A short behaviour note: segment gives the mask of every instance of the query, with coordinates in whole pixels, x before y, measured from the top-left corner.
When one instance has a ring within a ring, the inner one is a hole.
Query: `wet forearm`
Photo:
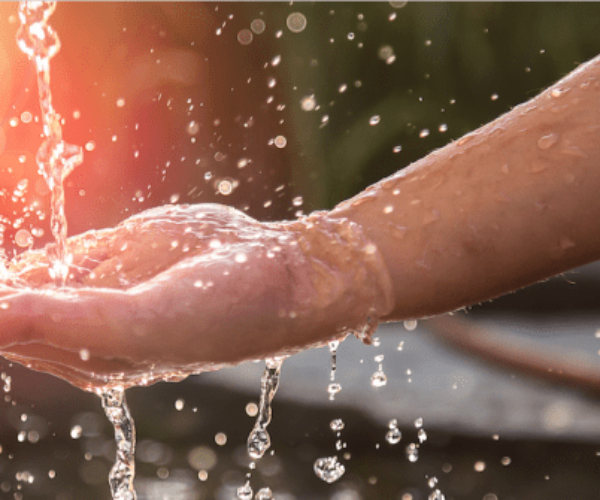
[[[360,224],[384,257],[394,284],[396,306],[387,319],[404,319],[446,312],[491,298],[600,258],[600,230],[597,226],[600,213],[600,58],[596,58],[530,101],[465,137],[446,146],[335,208],[329,215],[333,218],[347,218]]]

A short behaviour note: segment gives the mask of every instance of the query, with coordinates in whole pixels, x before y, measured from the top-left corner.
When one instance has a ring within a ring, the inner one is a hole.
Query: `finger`
[[[134,377],[130,376],[127,365],[101,360],[90,361],[87,365],[79,366],[63,356],[57,361],[33,358],[28,354],[22,355],[16,352],[2,354],[7,360],[16,362],[30,369],[50,374],[64,380],[81,389],[91,392],[98,392],[105,388],[116,385],[120,385],[126,388],[139,384],[142,379],[138,376]],[[148,383],[153,382],[157,379],[152,378]],[[49,356],[45,352],[43,356]]]
[[[107,358],[118,358],[121,352],[126,359],[126,348],[131,337],[130,318],[136,318],[136,308],[128,296],[115,290],[71,289],[39,291],[30,289],[4,296],[0,302],[0,351],[5,352],[15,345],[28,346],[33,350],[36,344],[45,344],[66,351],[78,353],[83,349],[94,350],[94,355]]]

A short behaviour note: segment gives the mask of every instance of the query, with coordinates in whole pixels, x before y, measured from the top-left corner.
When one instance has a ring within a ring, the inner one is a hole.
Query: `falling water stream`
[[[261,390],[258,413],[255,424],[247,440],[247,448],[249,456],[255,461],[262,458],[271,445],[270,437],[267,428],[271,421],[272,415],[272,410],[271,405],[278,388],[282,364],[285,358],[284,357],[266,358],[266,366],[261,381]],[[238,498],[244,500],[252,498],[252,490],[249,476],[247,481],[243,486],[238,489]],[[269,498],[270,490],[263,488],[257,494],[257,498],[265,500]],[[251,470],[254,468],[255,464],[253,461],[250,466]]]
[[[60,43],[57,33],[46,23],[56,7],[56,2],[21,2],[18,7],[21,26],[17,34],[18,47],[34,62],[36,69],[39,97],[42,114],[44,140],[38,151],[36,158],[39,171],[43,176],[51,192],[51,228],[55,241],[55,245],[47,249],[50,264],[49,271],[58,286],[65,286],[69,271],[70,257],[66,244],[67,232],[67,224],[65,212],[64,180],[83,160],[82,147],[66,143],[62,138],[61,116],[53,109],[50,82],[50,59],[60,51]]]
[[[135,469],[134,457],[135,449],[135,427],[126,401],[124,387],[113,387],[103,390],[100,394],[103,408],[106,415],[114,428],[117,449],[116,454],[116,460],[109,475],[109,484],[113,500],[136,500],[136,495],[133,484]]]
[[[56,244],[46,247],[50,261],[49,272],[58,287],[66,285],[71,259],[66,243],[67,233],[67,223],[65,211],[64,182],[67,177],[83,160],[82,148],[65,142],[62,138],[61,116],[53,109],[50,82],[50,59],[60,51],[60,42],[57,35],[48,23],[49,18],[56,8],[56,2],[31,2],[19,3],[19,16],[21,24],[17,34],[17,42],[19,47],[35,64],[43,126],[44,140],[36,156],[39,171],[43,176],[51,192],[51,228]],[[135,427],[127,405],[123,388],[113,387],[99,393],[105,413],[114,428],[117,447],[116,461],[109,475],[109,485],[114,500],[135,500],[136,496],[133,486],[134,473]]]

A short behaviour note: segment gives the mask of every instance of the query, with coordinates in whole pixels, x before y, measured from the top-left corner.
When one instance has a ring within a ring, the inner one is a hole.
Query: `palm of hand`
[[[117,384],[126,386],[144,384],[161,379],[180,379],[189,375],[246,360],[286,354],[339,337],[389,308],[389,294],[376,262],[364,266],[363,260],[376,259],[372,252],[364,252],[360,234],[346,226],[322,230],[318,218],[296,223],[262,224],[231,208],[217,205],[166,206],[143,212],[110,229],[87,233],[69,239],[69,249],[73,256],[67,288],[57,290],[49,276],[47,258],[43,252],[28,252],[11,264],[0,296],[6,306],[0,306],[0,354],[26,365],[61,377],[78,386],[90,390]]]
[[[236,353],[222,359],[214,352],[219,348],[226,355],[227,349],[210,341],[210,334],[228,313],[234,304],[246,300],[252,284],[258,295],[257,278],[264,280],[264,273],[277,276],[283,269],[282,253],[265,250],[277,246],[278,239],[287,237],[279,231],[268,229],[240,212],[217,205],[169,206],[147,211],[125,221],[116,227],[72,237],[67,244],[73,257],[67,289],[57,291],[48,273],[48,261],[43,251],[28,252],[10,264],[6,290],[2,293],[9,307],[5,312],[13,318],[14,327],[4,318],[5,329],[14,332],[3,336],[2,351],[5,356],[37,369],[53,373],[86,388],[120,381],[126,385],[150,382],[157,378],[181,378],[192,372],[215,368],[221,364],[236,361]],[[204,334],[204,346],[198,345]]]

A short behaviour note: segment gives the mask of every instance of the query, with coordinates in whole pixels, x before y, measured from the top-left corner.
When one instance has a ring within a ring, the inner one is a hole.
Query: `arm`
[[[336,207],[329,215],[334,219],[347,219],[358,223],[382,254],[393,283],[395,307],[385,319],[396,320],[435,315],[489,299],[600,258],[600,232],[598,225],[600,204],[600,60],[597,56],[532,100],[517,107],[505,115],[439,150]]]
[[[245,360],[287,354],[357,331],[367,341],[378,319],[393,320],[433,315],[479,302],[597,259],[600,255],[600,232],[594,227],[600,210],[599,132],[600,59],[595,59],[528,103],[372,187],[328,213],[316,213],[295,222],[262,224],[231,208],[216,205],[168,206],[139,213],[114,228],[72,237],[69,244],[74,256],[70,287],[57,293],[48,282],[47,263],[42,252],[28,252],[14,262],[0,291],[0,353],[33,368],[53,373],[85,389],[115,383],[131,385],[167,378],[177,378]]]

